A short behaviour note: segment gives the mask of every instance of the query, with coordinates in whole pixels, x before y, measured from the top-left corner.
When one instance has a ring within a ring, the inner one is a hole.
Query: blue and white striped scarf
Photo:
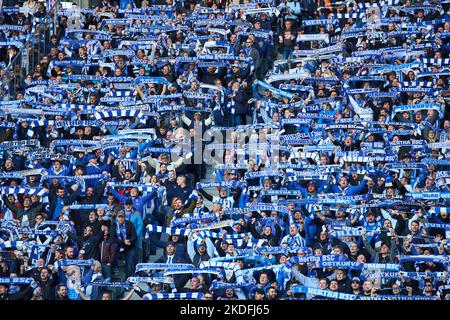
[[[104,119],[107,118],[112,118],[131,117],[136,117],[140,119],[140,123],[144,123],[145,125],[146,120],[144,116],[144,113],[140,110],[108,110],[104,111],[101,111],[94,113],[94,117],[98,120]]]
[[[105,287],[124,288],[129,288],[133,287],[133,285],[132,283],[124,282],[112,282],[100,281],[98,282],[92,282],[86,283],[86,286],[94,286]]]
[[[173,283],[173,279],[170,277],[130,277],[126,279],[128,280],[127,281],[131,283],[162,283],[171,284]]]
[[[198,240],[201,240],[205,238],[206,237],[217,239],[221,238],[222,234],[220,233],[210,231],[206,230],[202,230],[198,235]],[[250,235],[246,233],[237,233],[233,234],[225,234],[223,235],[223,239],[228,240],[237,239],[241,239],[245,238]]]
[[[39,196],[44,197],[48,194],[44,188],[35,188],[15,187],[1,187],[1,191],[2,193],[7,195],[12,194],[20,194],[35,195]]]
[[[250,211],[255,211],[259,212],[264,211],[276,211],[282,213],[286,213],[286,214],[290,212],[287,206],[278,205],[268,204],[252,204],[249,208]]]
[[[202,268],[212,268],[210,267],[218,268],[222,268],[226,269],[231,270],[234,272],[236,278],[236,282],[238,283],[240,282],[244,282],[243,274],[243,270],[240,269],[239,265],[233,262],[229,262],[213,261],[209,260],[211,261],[203,261],[201,262],[199,267]]]
[[[164,277],[182,274],[209,274],[219,276],[221,275],[221,272],[216,269],[210,268],[194,268],[190,269],[172,270],[165,271],[164,273]]]
[[[192,269],[195,267],[191,264],[173,263],[169,264],[163,263],[137,263],[135,271],[137,272],[149,270],[181,270]]]
[[[146,193],[152,192],[157,190],[157,187],[150,185],[145,184],[143,183],[123,182],[110,182],[109,185],[113,188],[136,188],[140,191]]]
[[[203,293],[199,292],[195,292],[191,293],[162,293],[154,294],[148,293],[143,296],[143,300],[158,300],[177,299],[184,299],[197,300],[201,300],[203,296]]]
[[[12,285],[27,284],[31,284],[36,281],[32,278],[22,277],[0,277],[0,284],[7,285]]]
[[[185,217],[176,219],[171,222],[171,227],[175,227],[179,225],[181,225],[198,222],[202,221],[206,221],[217,220],[218,218],[216,214],[212,213],[210,214],[197,215],[193,216]]]
[[[73,204],[69,206],[69,210],[86,210],[93,209],[106,208],[109,206],[106,204]]]
[[[146,228],[146,232],[145,237],[147,240],[149,237],[149,233],[152,232],[161,233],[165,233],[171,235],[189,236],[191,234],[191,230],[189,229],[170,228],[166,227],[149,224],[148,224]]]
[[[242,282],[230,283],[223,282],[217,281],[213,281],[211,285],[211,286],[213,290],[228,289],[236,289],[246,287],[250,287],[255,285],[255,283],[251,281]]]
[[[342,292],[328,290],[324,290],[317,288],[310,287],[304,286],[296,286],[292,288],[294,293],[301,293],[309,295],[316,295],[338,300],[436,300],[436,297],[432,296],[408,296],[386,295],[378,295],[374,297],[358,296],[358,295],[342,293]]]
[[[0,143],[0,149],[23,148],[24,147],[38,147],[40,144],[39,140],[35,139],[30,139],[32,140],[23,140],[7,141]]]
[[[62,259],[64,260],[60,260],[55,263],[55,267],[57,268],[61,267],[74,265],[79,266],[90,266],[94,265],[94,259],[84,260],[79,260],[73,259],[75,260],[66,259]]]
[[[448,257],[444,256],[430,255],[412,255],[410,256],[401,256],[399,260],[401,262],[399,263],[410,262],[415,262],[424,263],[428,262],[437,263],[441,263],[447,265],[448,265],[449,262]]]

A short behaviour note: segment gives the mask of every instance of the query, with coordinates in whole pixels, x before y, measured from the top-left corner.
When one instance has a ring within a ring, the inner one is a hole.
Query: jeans
[[[286,46],[283,50],[283,55],[284,59],[289,59],[290,56],[293,51],[293,49],[291,48],[286,48]]]
[[[143,261],[143,247],[136,247],[136,263],[142,263]]]
[[[125,274],[126,278],[130,277],[134,274],[136,263],[136,247],[128,249],[121,253],[122,254],[125,261]]]
[[[233,128],[235,126],[243,125],[247,124],[246,119],[246,115],[244,114],[233,114],[235,115],[231,115],[231,120]]]
[[[102,264],[102,273],[104,278],[107,279],[109,278],[110,280],[112,273],[112,266],[110,265]]]

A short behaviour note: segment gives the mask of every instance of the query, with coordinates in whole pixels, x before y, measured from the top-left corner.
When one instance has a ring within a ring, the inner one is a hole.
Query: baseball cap
[[[351,282],[356,282],[360,283],[362,281],[357,277],[353,277]]]
[[[125,205],[132,204],[133,204],[132,200],[131,199],[127,199],[125,202]]]
[[[86,161],[90,161],[90,160],[95,158],[97,157],[93,154],[89,154],[84,157],[86,157]]]

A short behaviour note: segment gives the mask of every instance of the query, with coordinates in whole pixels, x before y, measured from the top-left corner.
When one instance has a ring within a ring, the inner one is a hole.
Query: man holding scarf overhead
[[[160,258],[155,261],[157,263],[161,263],[166,264],[170,269],[170,264],[177,264],[179,263],[184,264],[191,263],[191,261],[188,261],[183,253],[177,253],[175,245],[173,242],[168,242],[165,247],[164,254]],[[181,290],[185,285],[190,278],[189,272],[185,274],[173,275],[173,279],[175,286],[177,290]]]

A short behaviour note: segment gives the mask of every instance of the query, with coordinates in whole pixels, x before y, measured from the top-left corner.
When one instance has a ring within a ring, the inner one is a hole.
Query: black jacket
[[[173,258],[172,263],[191,263],[184,255],[177,253],[175,253]],[[164,253],[160,258],[155,261],[157,263],[166,263],[168,258],[166,253]]]
[[[201,263],[201,262],[205,261],[209,261],[210,259],[210,258],[209,254],[205,252],[204,254],[200,254],[199,252],[196,252],[192,262],[194,262],[193,263],[195,267],[199,267]]]
[[[118,237],[116,230],[116,228],[117,222],[113,224],[111,232],[111,237],[116,244],[123,247],[126,250],[134,249],[135,247],[136,241],[137,239],[136,230],[134,226],[130,221],[126,220],[123,222],[125,223],[126,235],[126,239],[131,241],[131,246],[125,245],[124,240]]]
[[[102,227],[103,223],[100,221],[96,220],[92,223],[89,222],[82,227],[84,228],[88,226],[90,226],[91,227],[93,231],[93,235],[95,236],[102,237],[101,225]],[[110,226],[110,224],[107,225]]]
[[[3,300],[30,300],[32,296],[33,292],[33,289],[29,286],[28,285],[26,289],[22,289],[19,292],[11,294],[7,293],[3,295],[0,295],[0,301]]]
[[[59,278],[57,274],[58,273],[54,273],[51,278],[49,278],[44,282],[41,280],[38,281],[38,285],[40,286],[43,300],[54,300],[55,298],[55,288],[58,284],[59,282]]]
[[[243,114],[247,114],[248,112],[248,98],[244,92],[240,89],[239,89],[233,98],[233,100],[235,104],[235,114],[238,115]]]
[[[102,239],[98,236],[92,235],[88,237],[84,237],[76,235],[76,234],[71,232],[67,232],[67,236],[77,244],[79,250],[84,250],[85,252],[83,256],[84,259],[92,259],[99,260],[100,255],[99,250],[99,245]]]
[[[174,275],[173,277],[175,285],[178,291],[182,290],[182,289],[192,276],[188,274],[181,274],[179,275]],[[191,261],[187,260],[185,256],[180,254],[175,253],[174,257],[173,258],[172,263],[191,263]],[[154,262],[158,263],[166,263],[168,258],[166,253],[164,253],[159,259]]]

